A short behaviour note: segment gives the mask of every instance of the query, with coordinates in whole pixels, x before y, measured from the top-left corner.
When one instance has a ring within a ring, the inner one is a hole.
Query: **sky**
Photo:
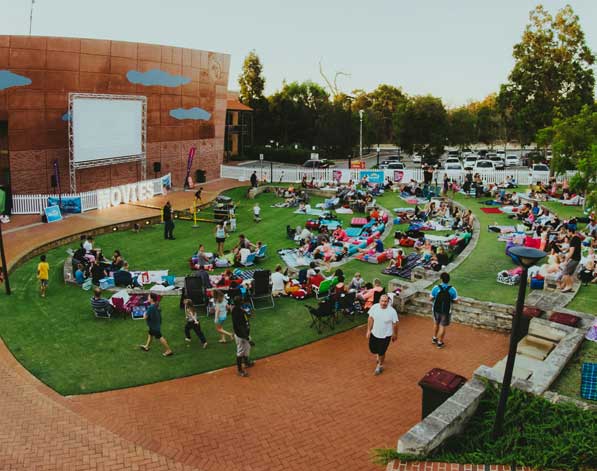
[[[317,0],[286,1],[282,0],[256,0],[252,2],[237,0],[35,0],[32,28],[32,35],[81,37],[143,42],[223,52],[231,55],[229,89],[236,90],[243,60],[250,50],[255,50],[263,63],[267,95],[279,89],[283,82],[310,80],[324,84],[318,68],[321,61],[325,75],[332,78],[337,71],[349,74],[338,79],[339,90],[348,93],[355,89],[373,90],[380,82],[400,87],[409,95],[431,94],[442,98],[447,106],[455,107],[497,91],[500,84],[505,82],[513,65],[512,48],[520,39],[531,9],[540,2],[553,14],[568,2],[579,16],[589,47],[597,53],[597,0],[544,1],[522,0]],[[31,0],[0,0],[0,34],[28,34]]]

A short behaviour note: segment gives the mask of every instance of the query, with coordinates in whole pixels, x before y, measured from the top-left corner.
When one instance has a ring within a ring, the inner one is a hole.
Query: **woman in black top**
[[[249,360],[249,356],[251,348],[250,331],[250,326],[248,317],[246,312],[242,307],[242,300],[240,296],[234,296],[234,305],[231,314],[233,326],[234,336],[237,348],[236,356],[237,370],[239,376],[246,377],[248,374],[244,367],[250,367],[255,363]]]

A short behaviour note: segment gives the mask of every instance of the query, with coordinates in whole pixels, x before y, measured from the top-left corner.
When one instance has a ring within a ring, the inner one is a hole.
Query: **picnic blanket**
[[[394,208],[393,211],[397,213],[407,213],[414,212],[414,208],[410,207],[407,207],[403,208]]]
[[[418,205],[426,204],[429,200],[428,198],[420,197],[416,197],[412,195],[408,194],[400,193],[400,198],[405,201],[409,204],[420,204]]]
[[[400,268],[393,267],[384,269],[382,272],[384,274],[401,277],[401,278],[410,279],[412,271],[414,268],[423,264],[420,255],[415,253],[411,253],[403,260],[402,267]]]
[[[518,211],[518,207],[512,206],[503,206],[501,209],[502,212],[508,214],[516,214]]]
[[[479,203],[488,206],[501,206],[502,203],[499,202],[494,200],[487,200]]]
[[[291,268],[295,268],[303,266],[307,266],[314,260],[312,256],[308,255],[302,255],[298,249],[281,249],[277,252],[286,265]]]
[[[487,214],[500,214],[504,212],[499,208],[495,207],[494,207],[482,207],[481,210],[482,211]]]
[[[295,214],[299,214],[324,217],[323,216],[329,211],[322,210],[320,209],[310,208],[304,211],[298,209],[294,211]]]
[[[570,206],[577,206],[583,204],[583,201],[585,199],[577,195],[569,199],[568,199],[569,200],[550,197],[549,197],[547,201],[561,203],[559,204]]]
[[[361,227],[349,227],[351,228],[347,228],[345,231],[348,237],[356,237],[360,236],[363,230]]]
[[[335,210],[337,214],[353,214],[353,210],[350,208],[349,208],[340,207]]]
[[[447,243],[453,239],[458,237],[457,235],[453,234],[445,236],[434,235],[432,234],[425,234],[425,239],[430,241],[432,245],[443,244]]]

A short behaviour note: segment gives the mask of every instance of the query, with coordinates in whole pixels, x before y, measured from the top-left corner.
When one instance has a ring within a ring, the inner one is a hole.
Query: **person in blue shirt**
[[[83,265],[80,263],[77,265],[77,269],[75,273],[75,278],[76,282],[78,285],[82,285],[87,277],[85,273]]]
[[[442,283],[434,287],[431,292],[430,298],[433,302],[433,315],[435,324],[432,342],[440,349],[444,347],[444,339],[446,331],[446,327],[450,324],[451,316],[451,307],[453,303],[458,302],[458,297],[456,289],[449,284],[451,278],[447,272],[442,272],[440,276]]]

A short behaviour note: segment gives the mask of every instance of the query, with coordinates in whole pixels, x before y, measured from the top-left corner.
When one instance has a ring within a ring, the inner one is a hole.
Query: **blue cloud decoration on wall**
[[[63,121],[67,122],[71,120],[71,116],[70,112],[67,112],[63,114],[61,118]]]
[[[146,72],[141,72],[134,70],[127,72],[126,76],[129,81],[134,84],[140,84],[146,86],[156,86],[175,87],[186,84],[191,82],[191,79],[180,75],[173,75],[167,72],[158,69],[154,69]]]
[[[12,87],[29,85],[33,82],[29,78],[14,73],[7,70],[0,70],[0,91]]]
[[[194,107],[189,109],[179,108],[171,110],[169,114],[174,118],[180,120],[203,120],[207,121],[211,118],[211,114],[205,110],[198,107]]]

